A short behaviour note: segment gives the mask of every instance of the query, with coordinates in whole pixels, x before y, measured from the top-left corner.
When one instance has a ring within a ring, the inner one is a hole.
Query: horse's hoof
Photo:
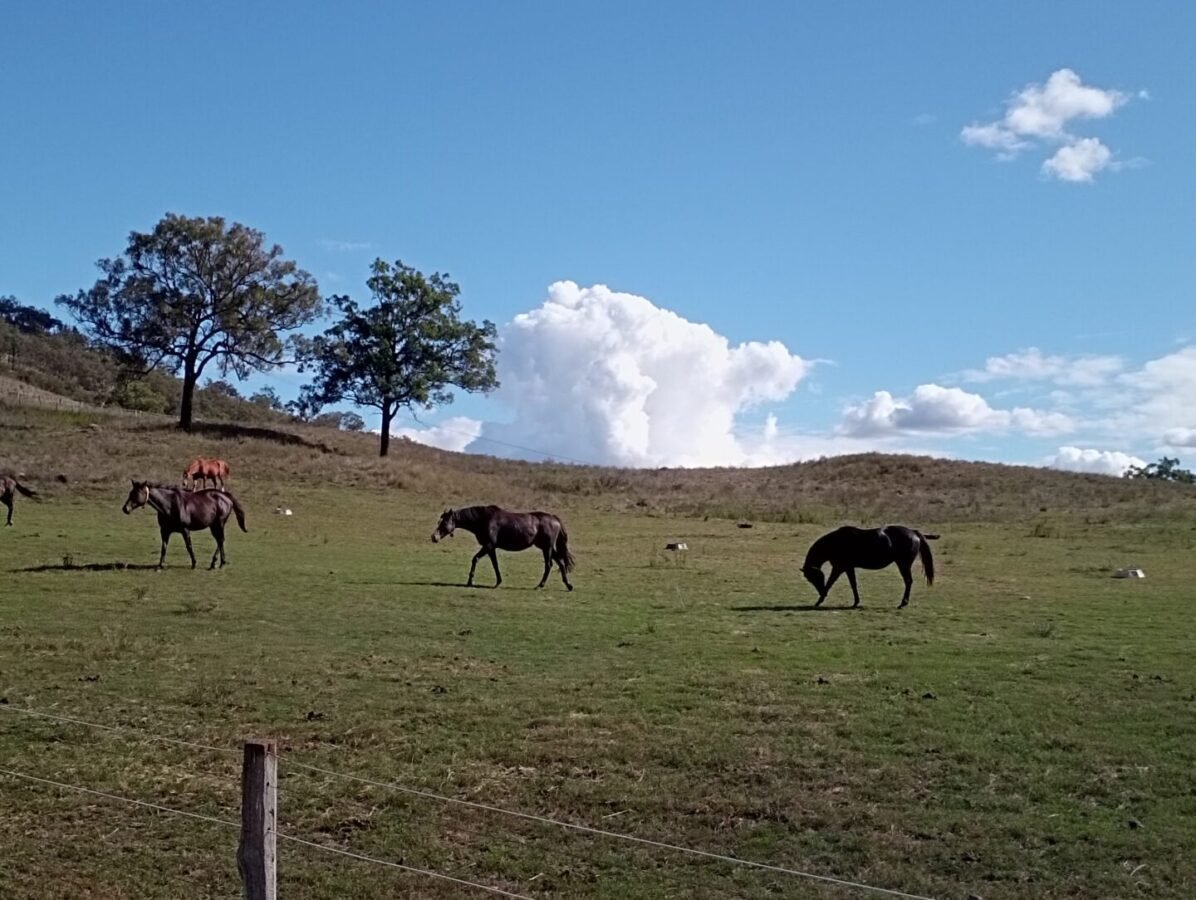
[[[566,585],[568,591],[573,591],[574,587],[573,585],[569,584]]]

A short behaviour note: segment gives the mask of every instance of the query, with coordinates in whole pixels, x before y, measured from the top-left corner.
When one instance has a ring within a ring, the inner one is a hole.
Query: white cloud
[[[373,249],[375,245],[371,242],[352,241],[331,239],[320,239],[317,242],[322,248],[329,251],[347,253]]]
[[[483,422],[467,417],[453,417],[437,424],[422,428],[404,427],[391,429],[392,436],[406,438],[427,445],[448,451],[461,452],[479,437],[482,431]]]
[[[1145,461],[1138,457],[1119,451],[1111,451],[1092,449],[1083,449],[1072,446],[1064,446],[1044,461],[1047,466],[1063,470],[1110,475],[1120,477],[1132,466],[1146,466]]]
[[[1184,427],[1170,428],[1163,434],[1163,440],[1168,446],[1175,447],[1196,448],[1196,428]]]
[[[933,113],[925,112],[913,117],[912,123],[918,126],[927,126],[935,124],[938,119],[937,115]]]
[[[1045,84],[1030,84],[1007,100],[1005,115],[996,121],[970,124],[961,129],[960,136],[965,144],[997,151],[998,158],[1008,160],[1039,144],[1062,145],[1042,166],[1043,175],[1074,183],[1090,182],[1099,171],[1122,167],[1113,161],[1111,151],[1096,138],[1074,136],[1067,128],[1074,121],[1106,118],[1130,100],[1130,95],[1120,91],[1086,86],[1072,69],[1064,68],[1051,73]]]
[[[741,465],[749,461],[749,448],[737,437],[736,416],[754,406],[786,399],[812,366],[777,341],[744,343],[734,346],[707,325],[692,322],[637,295],[616,292],[600,284],[585,289],[567,280],[550,285],[548,297],[539,308],[519,315],[501,330],[498,372],[501,385],[494,398],[514,414],[511,424],[485,424],[481,437],[545,451],[563,459],[631,466]],[[477,449],[501,452],[501,446],[479,443]]]
[[[918,386],[908,398],[896,398],[888,391],[878,391],[865,403],[845,408],[839,434],[857,437],[907,433],[958,433],[1017,430],[1032,435],[1058,434],[1072,430],[1075,422],[1067,415],[1021,407],[1012,409],[994,409],[982,396],[954,387],[945,387],[935,384],[924,384]]]
[[[966,381],[983,382],[1002,380],[1037,380],[1050,381],[1060,385],[1079,387],[1090,387],[1105,383],[1124,368],[1124,362],[1120,357],[1109,355],[1095,355],[1068,357],[1060,355],[1047,355],[1035,346],[1012,353],[988,358],[983,370],[971,370],[963,374]]]
[[[1071,182],[1091,182],[1095,175],[1110,165],[1112,152],[1096,138],[1084,138],[1058,149],[1054,155],[1042,163],[1042,170],[1044,175]]]

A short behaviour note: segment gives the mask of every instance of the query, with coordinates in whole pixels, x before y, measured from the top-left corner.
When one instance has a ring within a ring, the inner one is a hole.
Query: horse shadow
[[[820,613],[849,611],[854,608],[850,606],[816,606],[812,604],[806,605],[776,605],[738,606],[730,607],[730,611],[747,612],[815,612]],[[859,612],[862,608],[854,609]]]
[[[384,583],[405,586],[423,586],[487,591],[496,590],[531,591],[537,589],[532,587],[504,583],[497,587],[492,584],[477,583],[470,585],[463,582],[454,582],[423,580],[413,580],[409,581],[397,581]]]
[[[150,571],[159,568],[154,564],[148,564],[128,563],[118,561],[106,563],[84,563],[80,564],[68,563],[43,565],[12,569],[10,573],[80,572],[135,571]]]

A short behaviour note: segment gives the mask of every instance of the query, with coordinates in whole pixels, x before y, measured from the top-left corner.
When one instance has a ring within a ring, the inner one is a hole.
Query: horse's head
[[[807,566],[802,569],[803,576],[816,590],[820,598],[824,595],[826,588],[825,576],[821,568],[813,566]]]
[[[446,509],[442,514],[438,522],[437,528],[433,533],[431,538],[434,543],[445,537],[451,537],[455,530],[456,525],[455,518],[455,511],[451,509]]]
[[[134,510],[144,506],[149,500],[150,489],[148,483],[132,480],[132,487],[128,496],[122,508],[122,513],[129,514]]]

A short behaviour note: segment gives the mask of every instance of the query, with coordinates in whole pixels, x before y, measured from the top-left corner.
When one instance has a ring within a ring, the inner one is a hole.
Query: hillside
[[[0,434],[0,467],[25,472],[29,482],[86,495],[110,494],[132,477],[174,481],[184,462],[197,455],[217,455],[232,462],[235,482],[291,488],[320,484],[413,492],[446,504],[493,502],[516,507],[586,508],[647,514],[798,523],[907,521],[911,523],[1029,521],[1048,523],[1060,517],[1083,517],[1089,524],[1137,522],[1191,514],[1196,491],[1189,486],[1026,467],[885,454],[842,456],[772,468],[636,470],[525,462],[442,451],[405,440],[396,441],[389,459],[378,459],[374,436],[313,427],[202,423],[194,434],[181,434],[170,422],[127,419],[99,414],[1,406],[7,427]]]

